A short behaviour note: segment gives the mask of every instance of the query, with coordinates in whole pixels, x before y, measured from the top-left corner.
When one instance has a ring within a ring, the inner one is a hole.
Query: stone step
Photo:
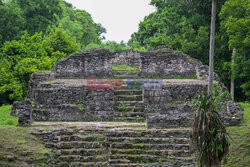
[[[107,137],[105,141],[106,142],[111,142],[109,143],[115,142],[128,143],[137,144],[142,143],[159,144],[189,144],[190,140],[187,138],[152,138],[140,137],[136,138],[130,137]]]
[[[143,106],[135,106],[137,107],[133,106],[127,106],[127,109],[133,112],[144,112],[145,113],[144,109],[145,111],[145,107]]]
[[[110,159],[108,160],[109,164],[113,164],[122,163],[122,164],[125,163],[130,163],[130,160],[124,159]]]
[[[114,99],[116,100],[114,101],[143,101],[143,99],[142,95],[116,95]]]
[[[140,117],[145,118],[146,117],[146,113],[142,112],[122,112],[116,111],[118,112],[109,113],[111,114],[115,117],[133,117],[137,118]]]
[[[123,75],[114,75],[113,74],[114,78],[123,79],[135,79],[139,77],[135,74],[125,74]]]
[[[114,120],[113,116],[100,114],[101,115],[97,114],[95,115],[94,113],[91,118],[87,117],[89,118],[83,118],[82,121],[87,122],[112,122]]]
[[[90,135],[92,136],[84,135],[72,135],[68,136],[60,136],[60,141],[82,141],[93,142],[100,141],[104,141],[105,137],[104,135]]]
[[[186,127],[191,127],[193,121],[191,121],[193,117],[193,114],[186,113],[182,113],[181,110],[178,114],[174,113],[170,114],[149,114],[147,118],[147,127],[150,128],[161,128]]]
[[[143,106],[139,106],[139,104],[136,106],[128,106],[124,105],[123,107],[123,104],[115,104],[114,109],[114,110],[119,112],[120,111],[125,112],[123,111],[132,112],[139,112],[150,113],[148,112],[145,111],[145,107]]]
[[[168,163],[174,166],[178,165],[182,166],[183,164],[192,163],[193,163],[194,159],[189,157],[169,157],[165,158],[160,156],[150,155],[143,154],[137,155],[133,155],[127,154],[129,155],[123,154],[114,154],[109,157],[112,159],[125,159],[130,161],[130,163],[162,163],[160,162]]]
[[[141,105],[139,104],[144,102],[142,101],[116,101],[115,104],[117,106],[121,105],[130,106],[134,106]]]
[[[91,156],[96,155],[107,154],[107,151],[103,149],[61,149],[63,150],[59,150],[57,154],[60,155],[78,155]]]
[[[143,143],[138,144],[124,143],[106,143],[108,146],[108,144],[111,145],[112,148],[121,149],[135,149],[152,150],[160,150],[164,149],[171,150],[188,150],[190,149],[190,145],[188,144],[153,144],[145,143],[147,144]]]
[[[138,73],[134,72],[129,72],[121,73],[117,72],[116,74],[115,72],[113,76],[116,78],[124,77],[128,77],[129,80],[131,77],[135,77],[133,79],[139,78],[138,77]],[[126,79],[128,78],[123,78]]]
[[[143,154],[150,155],[155,155],[163,157],[175,156],[176,157],[190,157],[192,152],[188,150],[152,150],[136,149],[113,149],[112,147],[111,152],[111,154],[125,154],[134,155],[138,154],[139,155]]]
[[[141,90],[136,90],[124,89],[122,90],[115,90],[114,93],[116,95],[142,95],[143,93],[143,91]]]
[[[158,160],[158,156],[150,155],[142,155],[144,154],[138,155],[131,155],[127,154],[129,155],[123,154],[112,154],[110,157],[110,159],[124,159],[131,163],[142,162],[157,162]]]
[[[182,161],[187,161],[189,162],[181,162],[182,160],[181,159],[177,159],[177,162],[174,162],[174,160],[169,160],[168,162],[164,162],[148,163],[121,163],[109,164],[109,167],[198,167],[198,165],[194,162],[190,160],[191,161],[185,160]]]
[[[97,128],[86,128],[88,129],[80,130],[79,133],[80,135],[84,135],[86,137],[92,135],[104,135],[106,131],[105,129]]]
[[[145,122],[146,119],[143,117],[118,117],[113,119],[115,120],[113,121],[118,122]]]
[[[108,163],[106,162],[89,162],[85,163],[81,162],[71,162],[73,163],[69,163],[69,167],[107,167],[108,165]]]
[[[115,70],[114,73],[116,75],[138,75],[138,71],[134,70]]]
[[[102,146],[103,142],[86,142],[74,141],[72,142],[60,142],[58,143],[56,148],[59,149],[67,149],[80,148],[91,149],[98,148],[102,148]]]
[[[135,116],[132,116],[132,111],[131,114],[129,113],[128,113],[129,115],[120,116],[122,115],[120,115],[114,116],[114,113],[118,113],[119,114],[123,112],[111,112],[108,114],[112,114],[110,115],[94,115],[92,119],[90,119],[92,120],[88,119],[82,121],[88,121],[86,122],[92,121],[109,122],[145,122],[146,120],[145,116],[143,117],[139,115]]]
[[[116,130],[108,130],[106,135],[108,136],[106,137],[149,137],[153,138],[154,137],[158,138],[162,137],[169,138],[189,138],[191,133],[191,129],[189,128],[178,128],[176,129],[172,129],[160,130],[156,129],[132,131],[130,130],[124,130],[120,131]]]
[[[59,156],[57,160],[59,160],[61,162],[107,162],[108,158],[106,155],[96,156],[97,155],[93,156],[86,156],[74,155],[70,155],[68,156]]]

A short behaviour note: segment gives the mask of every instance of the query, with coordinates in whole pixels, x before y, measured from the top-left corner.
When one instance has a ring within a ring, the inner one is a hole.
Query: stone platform
[[[51,149],[51,154],[47,157],[50,166],[56,166],[60,167],[71,166],[94,167],[98,166],[103,167],[108,166],[112,167],[123,166],[125,167],[130,166],[134,167],[141,166],[169,166],[173,167],[188,166],[197,166],[195,162],[195,158],[191,149],[189,136],[191,132],[189,128],[168,129],[162,130],[152,129],[148,130],[145,123],[104,122],[91,122],[87,123],[79,122],[34,122],[31,128],[33,128],[32,134],[40,138],[45,144],[47,148]]]
[[[94,120],[99,121],[140,121],[145,121],[148,115],[156,113],[167,113],[172,112],[173,108],[181,106],[185,106],[197,95],[196,92],[206,90],[207,85],[206,81],[190,79],[119,79],[121,86],[112,88],[111,84],[88,84],[89,81],[85,79],[55,79],[57,80],[42,82],[34,92],[34,107],[32,116],[34,120],[39,121],[90,121]],[[96,85],[102,87],[101,89],[96,89]],[[190,113],[191,111],[189,106],[189,111],[185,111]],[[101,80],[106,83],[106,79]],[[140,88],[137,87],[139,84]]]
[[[28,97],[30,101],[18,102],[13,105],[12,115],[19,115],[19,111],[31,110],[26,114],[21,114],[20,123],[29,122],[27,117],[31,115],[33,120],[38,121],[112,121],[144,122],[147,120],[148,127],[160,128],[171,127],[190,126],[191,119],[194,111],[191,107],[190,102],[198,97],[198,92],[205,92],[207,88],[208,66],[207,66],[185,54],[171,50],[170,48],[160,48],[149,51],[139,52],[130,50],[112,53],[104,49],[96,49],[71,55],[57,62],[52,71],[37,72],[32,74],[29,86]],[[223,98],[219,108],[224,119],[227,125],[234,125],[239,123],[243,118],[242,108],[227,98]],[[215,81],[219,86],[221,92],[228,91],[215,73],[214,75]],[[120,69],[119,65],[124,65],[127,69]]]
[[[48,166],[60,166],[65,167],[110,166],[114,167],[141,166],[188,167],[197,166],[190,142],[191,124],[195,110],[192,106],[191,101],[197,98],[199,92],[203,93],[207,90],[208,66],[193,58],[180,52],[176,52],[168,48],[159,48],[150,51],[142,52],[128,50],[112,53],[104,49],[96,49],[71,55],[57,62],[51,71],[42,71],[34,73],[31,77],[27,99],[13,104],[12,115],[19,115],[19,124],[24,125],[34,122],[31,126],[33,130],[32,134],[42,139],[46,147],[53,149],[48,157]],[[226,96],[218,105],[219,113],[226,125],[237,125],[243,118],[243,111],[240,105],[236,104]],[[228,91],[215,73],[213,82],[217,85],[219,93]]]

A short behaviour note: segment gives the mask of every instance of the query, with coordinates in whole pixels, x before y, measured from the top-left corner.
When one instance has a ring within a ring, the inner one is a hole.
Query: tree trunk
[[[231,94],[233,102],[234,100],[234,95],[235,89],[235,85],[234,70],[234,64],[236,52],[236,49],[234,48],[233,47],[232,60],[231,75],[231,87],[230,92]]]
[[[209,98],[212,98],[213,82],[214,65],[214,51],[215,35],[215,29],[216,13],[216,0],[212,0],[212,5],[211,22],[211,26],[210,39],[210,43],[209,60],[209,77],[208,90],[208,94]]]

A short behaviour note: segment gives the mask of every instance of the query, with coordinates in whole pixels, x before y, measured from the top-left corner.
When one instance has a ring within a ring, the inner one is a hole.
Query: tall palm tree
[[[232,61],[231,72],[231,85],[230,92],[232,96],[232,100],[234,101],[234,95],[235,89],[235,85],[234,70],[234,65],[236,53],[236,48],[233,48],[232,58],[231,63]]]
[[[213,82],[214,65],[214,51],[215,35],[215,29],[216,13],[216,0],[212,0],[212,5],[211,22],[211,26],[210,39],[210,43],[209,60],[209,77],[208,90],[208,94],[209,98],[212,98]]]
[[[192,138],[197,151],[198,151],[199,165],[202,167],[216,167],[220,166],[222,160],[227,154],[229,150],[229,144],[230,146],[229,137],[227,133],[226,129],[221,120],[218,110],[217,106],[220,102],[220,96],[223,94],[212,97],[213,93],[213,84],[214,62],[214,54],[215,32],[216,8],[216,0],[212,0],[212,4],[211,27],[210,43],[209,60],[209,75],[208,92],[204,94],[199,94],[199,99],[195,105],[197,108],[194,118]]]

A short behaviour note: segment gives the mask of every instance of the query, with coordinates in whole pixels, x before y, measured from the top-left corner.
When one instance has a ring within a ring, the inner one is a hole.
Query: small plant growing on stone
[[[205,166],[208,167],[215,166],[219,166],[222,160],[228,153],[230,144],[229,140],[229,136],[223,123],[218,112],[217,104],[221,102],[220,101],[224,95],[220,93],[219,95],[209,99],[207,93],[203,94],[199,94],[198,100],[194,104],[196,111],[194,119],[192,137],[194,145],[198,153],[198,162],[201,167]]]
[[[85,106],[81,104],[79,104],[77,105],[79,109],[85,109]]]
[[[129,111],[127,107],[126,108],[125,104],[120,104],[118,107],[118,111],[121,112],[128,112]]]

